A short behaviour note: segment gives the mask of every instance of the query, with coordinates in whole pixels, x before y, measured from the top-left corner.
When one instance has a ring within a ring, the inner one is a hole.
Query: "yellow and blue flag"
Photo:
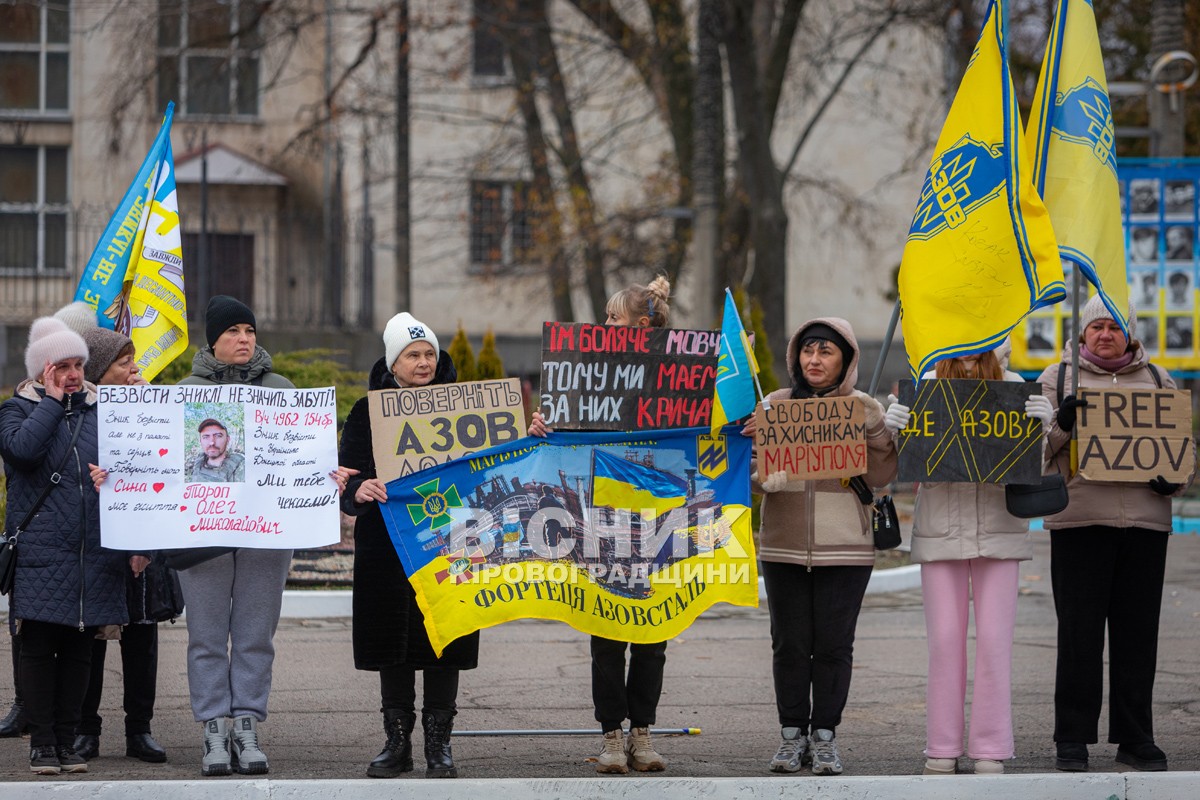
[[[1051,216],[1061,256],[1077,264],[1083,276],[1095,286],[1109,312],[1124,330],[1128,331],[1128,287],[1112,114],[1093,5],[1085,0],[1060,0],[1051,31],[1030,117],[1027,139],[1033,158],[1035,184]]]
[[[140,372],[149,381],[187,347],[188,341],[181,237],[173,158],[170,136],[174,107],[172,102],[167,108],[161,128],[147,156],[87,262],[75,298],[97,309],[98,324],[129,335],[134,343]]]
[[[724,425],[745,416],[754,410],[756,403],[754,380],[758,372],[758,366],[731,292],[726,287],[721,333],[721,348],[717,366],[717,371],[712,408],[711,435],[716,436]]]
[[[652,519],[672,509],[683,506],[686,502],[688,489],[686,481],[674,475],[615,456],[598,448],[594,452],[592,494],[593,504],[598,507],[610,507],[614,509],[626,509],[638,512],[645,518]]]
[[[992,0],[978,40],[939,137],[906,242],[899,277],[903,332],[912,375],[916,381],[939,360],[994,349],[1029,312],[1065,298],[1063,272],[1048,212],[1035,191],[1015,94],[1007,65],[1006,31],[999,2]]]

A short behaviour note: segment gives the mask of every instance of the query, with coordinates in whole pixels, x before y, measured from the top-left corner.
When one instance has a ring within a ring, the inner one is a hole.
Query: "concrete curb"
[[[412,798],[422,800],[472,800],[485,795],[491,800],[576,797],[643,798],[652,794],[659,800],[702,800],[706,798],[735,798],[739,800],[771,800],[798,792],[825,800],[879,800],[919,796],[928,800],[1007,800],[1011,798],[1067,800],[1191,800],[1200,794],[1200,772],[1153,774],[1128,773],[1018,774],[995,776],[894,776],[829,778],[804,775],[755,778],[628,778],[445,780],[402,778],[394,780],[273,780],[137,781],[103,782],[71,779],[0,784],[0,797],[36,798],[53,796],[57,800],[155,800],[168,795],[174,800],[328,800]]]

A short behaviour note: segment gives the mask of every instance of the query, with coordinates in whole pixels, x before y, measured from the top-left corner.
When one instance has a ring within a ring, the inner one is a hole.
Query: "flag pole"
[[[870,396],[874,397],[877,391],[886,359],[888,355],[900,314],[900,303],[898,299],[894,305],[885,336],[881,347],[881,351],[872,375],[868,390]]]
[[[1073,262],[1071,297],[1072,314],[1071,369],[1071,381],[1068,394],[1074,394],[1078,391],[1079,377],[1080,338],[1082,333],[1079,329],[1080,317],[1079,299],[1080,277],[1080,269],[1078,264]],[[1078,424],[1072,427],[1069,449],[1070,455],[1069,461],[1071,473],[1075,471],[1078,458]]]
[[[584,729],[530,729],[464,730],[452,730],[451,735],[455,737],[512,736],[593,736],[598,732],[594,727]],[[656,735],[685,735],[690,736],[701,735],[702,729],[694,727],[683,728],[651,728],[650,733]]]

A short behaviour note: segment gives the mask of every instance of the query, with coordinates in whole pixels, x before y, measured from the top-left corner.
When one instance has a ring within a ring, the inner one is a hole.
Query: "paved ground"
[[[722,608],[709,613],[670,646],[659,724],[664,727],[699,726],[701,736],[661,738],[658,742],[672,777],[762,777],[778,739],[769,666],[769,622],[765,611]],[[349,620],[285,621],[280,627],[271,717],[262,727],[263,744],[272,761],[271,779],[358,779],[382,742],[375,675],[352,669]],[[919,772],[923,760],[925,644],[920,594],[914,591],[870,597],[860,620],[854,682],[843,726],[838,731],[848,775],[909,775]],[[480,669],[464,674],[458,723],[461,729],[591,728],[587,638],[558,623],[520,622],[483,632]],[[1171,541],[1156,690],[1157,740],[1169,755],[1173,771],[1200,769],[1200,536],[1175,536]],[[147,765],[122,756],[119,658],[109,655],[101,757],[92,762],[92,771],[71,781],[173,780],[199,779],[199,725],[192,721],[186,698],[185,633],[181,626],[162,625],[159,703],[153,731],[171,754],[167,765]],[[1055,623],[1049,584],[1047,537],[1039,535],[1036,559],[1024,565],[1014,661],[1014,696],[1017,757],[1009,772],[1053,772],[1051,733]],[[552,778],[595,777],[589,759],[597,751],[599,737],[519,737],[455,739],[455,751],[462,778]],[[0,781],[29,781],[27,740],[0,740]],[[1093,747],[1093,771],[1114,771],[1115,744]],[[9,664],[8,637],[0,637],[0,665]],[[0,689],[0,702],[7,708],[8,694]]]

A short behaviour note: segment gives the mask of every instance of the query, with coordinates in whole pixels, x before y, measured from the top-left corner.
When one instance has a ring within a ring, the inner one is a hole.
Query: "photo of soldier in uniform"
[[[1193,255],[1193,232],[1190,225],[1173,225],[1165,228],[1166,257],[1167,261],[1192,261]]]
[[[1164,196],[1164,212],[1166,217],[1181,219],[1190,219],[1194,217],[1195,199],[1195,185],[1192,181],[1184,180],[1171,180],[1166,182]]]
[[[1190,272],[1179,271],[1170,272],[1167,279],[1167,291],[1166,306],[1168,310],[1190,310],[1192,306],[1193,295],[1192,288],[1192,277]]]
[[[1031,353],[1053,353],[1055,348],[1053,338],[1053,319],[1044,317],[1028,317],[1026,323],[1026,350]]]
[[[1134,301],[1137,308],[1145,311],[1156,310],[1158,306],[1158,271],[1142,271],[1131,274],[1129,292]]]
[[[1193,348],[1193,322],[1190,316],[1171,316],[1166,318],[1165,325],[1166,348],[1167,352],[1191,352]]]
[[[1159,320],[1156,315],[1137,315],[1137,337],[1140,341],[1145,351],[1151,355],[1157,354],[1159,347],[1159,341],[1158,330]]]
[[[245,471],[243,406],[237,404],[189,404],[185,417],[187,449],[185,481],[190,482],[245,482]],[[199,411],[208,411],[199,422],[194,423]],[[212,414],[215,406],[224,406],[222,414]]]
[[[1132,229],[1130,233],[1130,260],[1139,263],[1158,263],[1158,226],[1139,226]]]
[[[1134,219],[1157,218],[1159,210],[1159,180],[1142,178],[1130,180],[1130,217]]]

